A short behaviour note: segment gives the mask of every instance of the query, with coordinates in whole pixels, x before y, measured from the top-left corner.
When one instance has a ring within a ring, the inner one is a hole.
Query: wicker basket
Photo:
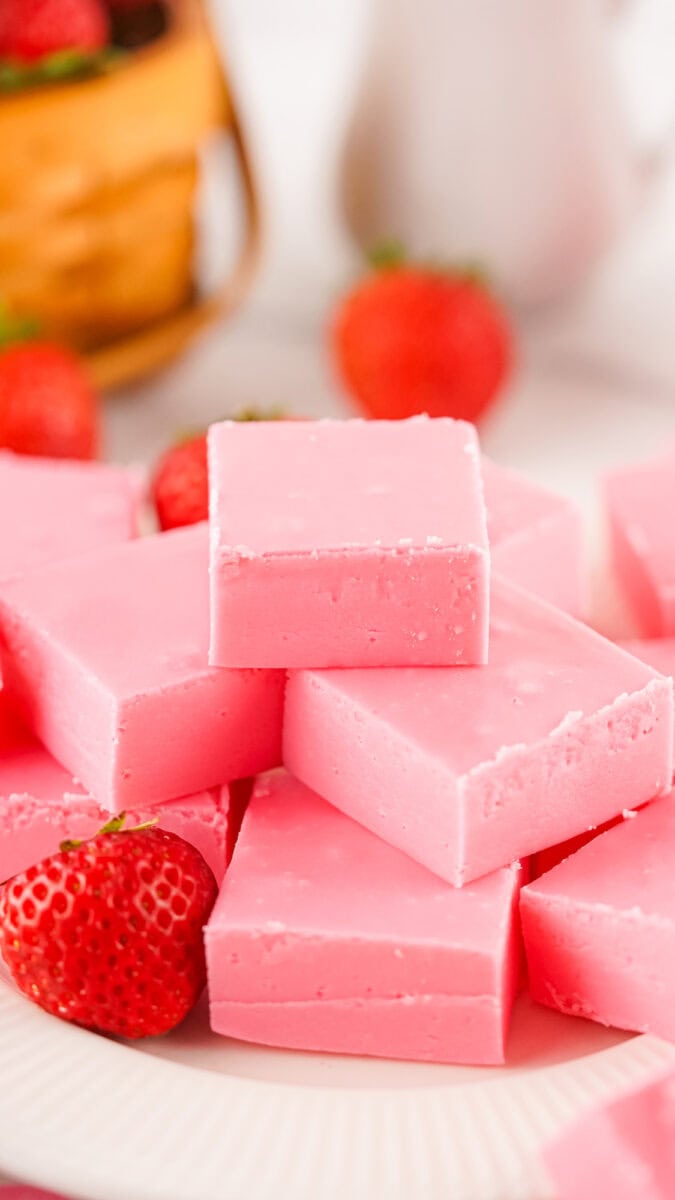
[[[37,317],[47,334],[67,341],[85,352],[100,386],[120,385],[160,367],[181,350],[198,331],[242,297],[255,266],[259,240],[258,215],[248,161],[201,0],[181,0],[169,32],[104,76],[29,90],[0,100],[0,298],[17,314]],[[241,254],[233,275],[216,296],[198,297],[193,276],[198,149],[219,127],[233,138],[244,192],[247,223]]]

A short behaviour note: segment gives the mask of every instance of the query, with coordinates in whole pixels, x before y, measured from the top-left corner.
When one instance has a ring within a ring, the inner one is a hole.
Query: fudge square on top
[[[104,549],[45,568],[0,587],[0,633],[4,687],[27,725],[104,808],[114,811],[152,804],[185,795],[269,768],[279,762],[284,679],[281,672],[223,671],[208,666],[208,532],[205,524]]]
[[[448,1062],[501,1063],[519,971],[520,943],[517,903],[521,873],[517,866],[504,868],[459,892],[339,812],[292,777],[280,772],[258,779],[224,885],[205,933],[212,1026],[217,1033],[263,1043],[296,1048]]]
[[[298,777],[340,809],[457,886],[509,862],[555,844],[641,804],[670,787],[672,775],[673,707],[672,683],[574,619],[499,578],[493,577],[489,664],[482,668],[297,671],[290,674],[285,701],[284,764]]]
[[[220,423],[209,431],[211,550],[211,663],[231,667],[289,667],[477,664],[486,661],[489,557],[478,447],[474,428],[465,422],[418,417],[403,421],[326,420],[315,422]]]

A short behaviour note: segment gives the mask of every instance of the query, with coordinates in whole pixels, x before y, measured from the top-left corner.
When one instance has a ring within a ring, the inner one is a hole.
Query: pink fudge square
[[[0,452],[0,579],[8,579],[37,567],[107,545],[118,544],[136,536],[140,487],[137,475],[128,469],[92,463],[81,463],[16,456],[8,452]]]
[[[5,748],[0,759],[0,882],[10,878],[58,850],[60,843],[68,838],[86,839],[93,836],[110,817],[37,742],[27,740],[11,749]],[[126,823],[127,829],[155,817],[160,828],[179,835],[198,848],[220,883],[224,875],[229,852],[229,827],[230,795],[228,785],[161,804],[151,809],[129,811]]]
[[[671,638],[629,639],[619,643],[626,650],[654,668],[662,674],[671,677],[675,677],[675,637]]]
[[[521,961],[517,911],[519,868],[504,868],[459,892],[343,815],[290,776],[280,773],[258,780],[224,885],[206,931],[211,1021],[215,1032],[249,1041],[292,1048],[444,1062],[502,1063],[505,1040]]]
[[[675,637],[671,638],[637,639],[624,640],[618,643],[626,650],[664,675],[675,680]]]
[[[211,663],[232,667],[299,667],[479,663],[486,660],[489,560],[476,432],[471,425],[451,420],[420,417],[405,421],[223,422],[209,431],[211,546]]]
[[[496,464],[483,455],[482,468],[492,567],[494,572],[575,616],[581,616],[586,608],[583,532],[581,514],[572,501],[533,483],[517,472]]]
[[[205,524],[132,542],[55,565],[3,586],[0,592],[0,626],[5,689],[29,727],[102,807],[114,811],[151,805],[264,770],[279,763],[284,679],[282,672],[223,671],[208,666],[208,531]]]
[[[594,840],[522,891],[522,915],[531,991],[536,1001],[568,1014],[586,1017],[609,1026],[649,1033],[675,1040],[675,798],[672,794],[657,801]]]
[[[639,632],[647,637],[661,637],[675,633],[675,523],[672,518],[675,507],[675,447],[667,453],[655,459],[617,470],[607,475],[604,481],[604,500],[609,526],[610,540],[615,573],[639,624]]]
[[[648,1083],[586,1113],[544,1150],[544,1160],[553,1184],[557,1200],[652,1200],[675,1200],[675,1074],[662,1071]]]
[[[669,788],[672,772],[673,708],[672,684],[582,624],[501,579],[493,578],[489,665],[482,668],[311,671],[291,673],[287,690],[283,762],[295,775],[355,819],[458,887],[500,866],[567,839]]]

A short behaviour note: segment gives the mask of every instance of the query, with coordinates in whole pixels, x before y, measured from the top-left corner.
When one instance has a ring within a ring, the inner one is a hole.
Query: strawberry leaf
[[[119,61],[125,58],[124,52],[115,47],[106,47],[101,50],[93,52],[87,52],[75,49],[66,49],[47,56],[35,63],[23,63],[12,59],[0,60],[0,92],[14,92],[31,87],[70,80],[84,79],[108,72],[118,65]]]
[[[6,307],[0,304],[0,350],[16,343],[34,340],[39,334],[39,323],[32,317],[11,314]]]
[[[280,421],[285,419],[286,415],[281,407],[274,407],[268,410],[256,408],[252,406],[241,410],[231,419],[242,423],[272,421]]]
[[[395,239],[386,239],[374,245],[368,253],[368,261],[375,270],[387,270],[401,268],[407,261],[407,256],[403,244]]]

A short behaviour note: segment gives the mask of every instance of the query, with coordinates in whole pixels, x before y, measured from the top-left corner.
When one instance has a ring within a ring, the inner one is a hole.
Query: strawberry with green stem
[[[82,360],[70,349],[38,338],[34,324],[28,320],[12,317],[0,308],[0,447],[22,454],[60,458],[92,459],[98,454],[100,435],[99,401]]]
[[[349,393],[367,415],[377,418],[403,418],[422,412],[477,421],[484,415],[509,377],[513,361],[513,336],[506,313],[474,266],[456,270],[408,262],[398,246],[387,246],[373,257],[373,268],[344,298],[336,311],[331,330],[331,344],[337,371]]]
[[[18,988],[48,1013],[93,1030],[134,1039],[166,1033],[182,1021],[197,1001],[207,980],[202,931],[217,897],[216,879],[197,849],[174,834],[149,826],[124,831],[123,817],[112,820],[96,837],[82,842],[65,842],[59,851],[5,883],[0,890],[0,952]]]

